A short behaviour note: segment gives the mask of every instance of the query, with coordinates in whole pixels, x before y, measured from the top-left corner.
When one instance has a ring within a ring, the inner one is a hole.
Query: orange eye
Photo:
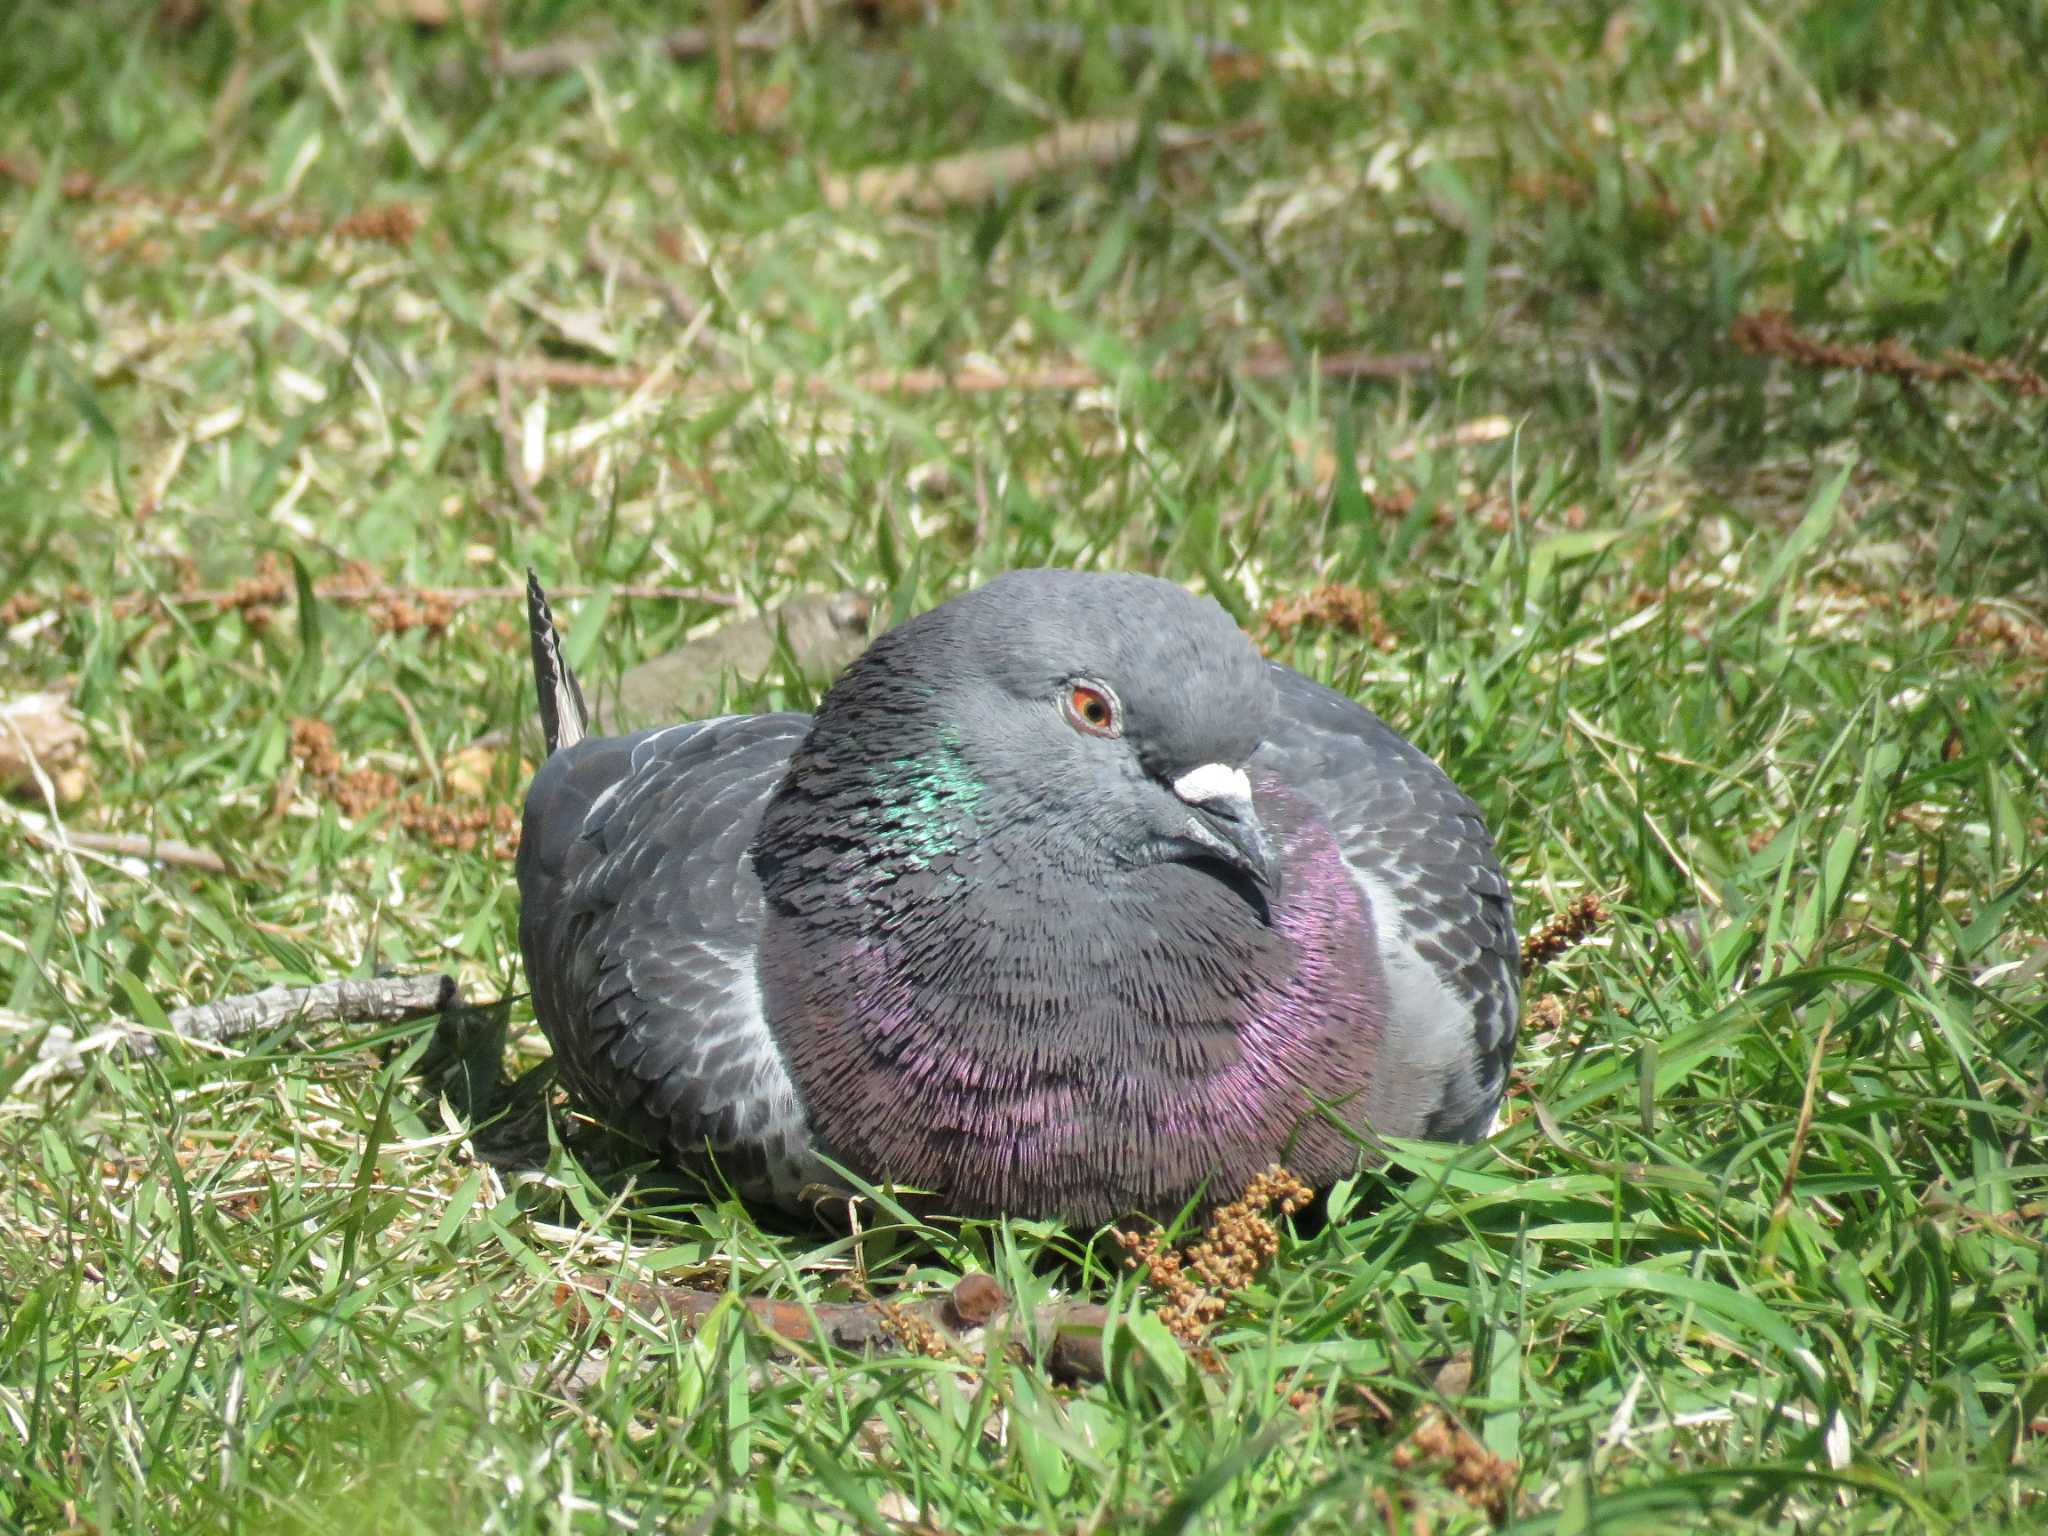
[[[1077,728],[1087,733],[1109,737],[1120,735],[1120,724],[1115,700],[1103,689],[1084,683],[1077,683],[1071,687],[1065,702],[1070,722]]]

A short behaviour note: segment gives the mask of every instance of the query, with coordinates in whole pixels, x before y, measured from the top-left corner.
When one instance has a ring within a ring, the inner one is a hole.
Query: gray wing
[[[517,869],[522,901],[520,937],[536,1011],[571,1093],[596,1117],[641,1135],[686,1166],[704,1167],[707,1150],[721,1173],[749,1198],[791,1199],[814,1175],[807,1124],[763,1012],[755,965],[763,899],[748,851],[765,806],[810,723],[808,716],[782,715],[726,718],[580,742],[544,761],[527,796]]]
[[[1519,1016],[1519,952],[1509,890],[1479,810],[1430,759],[1355,701],[1272,662],[1278,707],[1267,741],[1252,758],[1320,807],[1373,914],[1390,994],[1387,1027],[1367,1108],[1375,1128],[1389,1134],[1471,1141],[1487,1134],[1503,1094]]]

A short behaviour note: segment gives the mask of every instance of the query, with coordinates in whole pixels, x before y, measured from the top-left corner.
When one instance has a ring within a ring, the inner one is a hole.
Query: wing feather
[[[702,1167],[708,1155],[747,1196],[789,1200],[814,1175],[807,1124],[765,1017],[754,967],[763,900],[747,851],[765,806],[810,722],[802,715],[724,718],[610,738],[587,738],[547,759],[528,795],[520,855],[521,939],[538,1014],[571,1092],[610,1121],[645,1137],[681,1163]]]

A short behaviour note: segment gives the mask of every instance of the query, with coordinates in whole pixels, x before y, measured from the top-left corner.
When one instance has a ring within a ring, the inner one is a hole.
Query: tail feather
[[[549,754],[575,744],[588,734],[590,717],[579,685],[562,652],[560,637],[545,594],[532,569],[528,569],[527,598],[532,656],[544,737]]]

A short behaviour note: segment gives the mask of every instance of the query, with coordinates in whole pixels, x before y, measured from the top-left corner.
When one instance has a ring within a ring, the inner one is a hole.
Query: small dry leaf
[[[59,690],[49,690],[0,701],[0,792],[37,791],[35,771],[38,766],[50,779],[61,801],[76,800],[84,795],[88,782],[84,769],[85,730],[69,707],[69,694]]]
[[[742,104],[745,121],[755,131],[766,131],[779,126],[786,117],[792,93],[788,82],[772,82],[747,94]]]
[[[560,307],[538,300],[521,300],[523,306],[551,327],[566,346],[592,353],[610,360],[619,359],[623,350],[621,344],[606,326],[604,313],[590,308],[574,309]]]
[[[491,748],[473,746],[452,754],[442,765],[443,779],[448,790],[459,795],[481,799],[489,792],[496,764],[496,754]]]

